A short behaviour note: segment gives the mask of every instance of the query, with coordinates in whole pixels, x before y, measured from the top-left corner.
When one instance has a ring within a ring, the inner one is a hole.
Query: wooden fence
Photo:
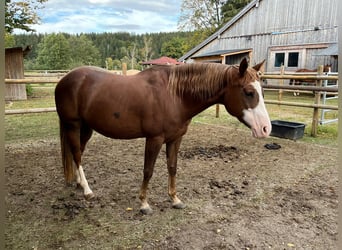
[[[261,75],[261,79],[265,80],[268,79],[275,79],[279,80],[279,84],[263,84],[264,89],[279,91],[278,101],[270,100],[265,100],[265,104],[271,104],[293,106],[307,108],[311,108],[314,110],[313,114],[311,136],[317,136],[317,129],[319,121],[319,109],[323,109],[338,110],[338,106],[322,104],[320,98],[322,92],[338,93],[338,87],[322,87],[322,80],[338,81],[338,75],[331,76],[323,74],[323,66],[319,66],[318,73],[314,75],[310,74],[301,74],[285,73],[282,69],[281,73],[276,74],[274,73],[265,73]],[[57,84],[62,76],[61,74],[56,75],[44,74],[39,74],[41,75],[32,76],[22,79],[5,79],[5,84],[33,84],[52,83]],[[288,91],[290,90],[311,91],[315,92],[314,104],[282,101],[282,90]],[[49,108],[18,109],[5,110],[5,115],[37,113],[53,112],[57,111],[55,107]],[[314,86],[285,85],[283,81],[287,79],[314,80],[315,82]],[[217,105],[216,110],[216,116],[219,117],[219,109]]]
[[[262,79],[276,79],[280,80],[278,85],[265,84],[264,87],[266,89],[270,89],[279,90],[278,101],[265,100],[265,104],[272,104],[292,106],[308,108],[313,108],[313,112],[311,132],[311,136],[316,136],[318,131],[319,117],[319,109],[323,109],[338,110],[338,106],[329,105],[321,104],[321,92],[331,92],[337,94],[338,92],[338,87],[322,87],[324,80],[330,81],[334,81],[338,82],[338,76],[337,74],[333,76],[323,72],[323,65],[320,65],[317,69],[317,73],[313,74],[305,74],[305,75],[301,73],[297,74],[291,73],[285,73],[283,66],[281,69],[280,74],[268,74],[266,73],[261,76]],[[282,101],[282,90],[291,90],[298,91],[296,90],[314,91],[315,95],[313,104],[302,103],[294,102],[286,102]],[[313,86],[284,85],[284,79],[305,80],[314,80]]]

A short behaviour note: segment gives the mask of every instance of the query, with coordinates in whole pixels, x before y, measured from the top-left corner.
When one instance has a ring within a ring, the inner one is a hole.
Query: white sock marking
[[[79,166],[79,170],[78,168],[80,182],[79,182],[81,186],[84,190],[84,195],[87,195],[93,193],[91,189],[90,189],[84,173],[82,166]]]

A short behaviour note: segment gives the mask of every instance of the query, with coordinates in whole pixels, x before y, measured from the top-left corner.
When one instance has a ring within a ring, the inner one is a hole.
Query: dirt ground
[[[139,214],[139,190],[141,183],[144,146],[144,139],[124,141],[108,139],[97,134],[91,139],[83,158],[83,164],[88,181],[96,196],[92,202],[85,201],[81,191],[74,186],[66,186],[62,172],[58,139],[6,144],[6,167],[5,173],[7,192],[5,199],[7,206],[6,249],[277,249],[337,249],[337,189],[338,185],[337,168],[337,148],[327,147],[271,137],[263,140],[254,139],[247,130],[212,125],[192,124],[182,143],[179,155],[177,186],[179,196],[187,206],[184,210],[172,209],[167,194],[167,173],[164,146],[157,161],[153,178],[150,183],[149,200],[154,212],[151,216]],[[268,150],[263,145],[276,142],[282,147],[277,150]]]

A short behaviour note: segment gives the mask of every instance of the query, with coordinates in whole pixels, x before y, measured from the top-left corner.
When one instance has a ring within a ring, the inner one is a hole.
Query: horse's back
[[[166,87],[166,77],[160,71],[149,71],[133,76],[128,76],[116,75],[110,72],[94,67],[80,67],[72,71],[62,78],[58,84],[55,91],[56,107],[59,116],[62,120],[72,122],[77,121],[81,121],[98,132],[108,137],[126,139],[141,137],[155,133],[163,128],[163,114],[169,113],[166,109],[168,97]],[[159,127],[155,125],[158,119]]]
[[[304,72],[316,72],[317,70],[308,69],[304,68],[302,68],[297,70],[294,72],[299,72],[297,73]]]
[[[100,71],[101,69],[97,67],[83,66],[74,69],[67,73],[58,83],[55,90],[55,95],[63,94],[67,94],[64,92],[67,88],[69,90],[68,92],[73,90],[74,89],[78,89],[87,75],[93,71]]]
[[[66,98],[76,98],[76,96],[82,87],[88,88],[95,84],[98,85],[103,84],[112,80],[119,77],[119,76],[112,73],[107,70],[97,67],[93,66],[82,66],[77,68],[76,68],[71,71],[62,78],[57,85],[55,91],[55,96],[56,98],[60,97],[65,99]],[[83,91],[83,94],[90,93],[89,91]]]

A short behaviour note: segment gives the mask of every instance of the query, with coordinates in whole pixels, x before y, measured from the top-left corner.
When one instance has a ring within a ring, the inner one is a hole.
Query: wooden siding
[[[19,48],[7,48],[5,51],[5,78],[12,79],[20,79],[24,78],[24,70],[23,57],[24,53],[22,47],[17,47]],[[5,87],[5,100],[27,100],[26,87],[24,84],[6,84]]]
[[[252,64],[257,63],[267,58],[267,70],[273,68],[268,63],[272,48],[276,46],[281,47],[285,50],[297,45],[303,46],[302,55],[306,57],[301,62],[300,67],[305,67],[314,68],[321,64],[335,63],[333,58],[328,56],[314,56],[320,49],[327,48],[329,44],[338,42],[337,25],[337,0],[266,0],[260,0],[258,6],[251,8],[245,13],[234,23],[225,30],[218,32],[216,38],[206,44],[202,44],[200,49],[187,58],[187,62],[193,61],[190,57],[202,54],[206,52],[228,49],[240,49],[253,48],[253,57]],[[255,1],[255,4],[259,1]]]

